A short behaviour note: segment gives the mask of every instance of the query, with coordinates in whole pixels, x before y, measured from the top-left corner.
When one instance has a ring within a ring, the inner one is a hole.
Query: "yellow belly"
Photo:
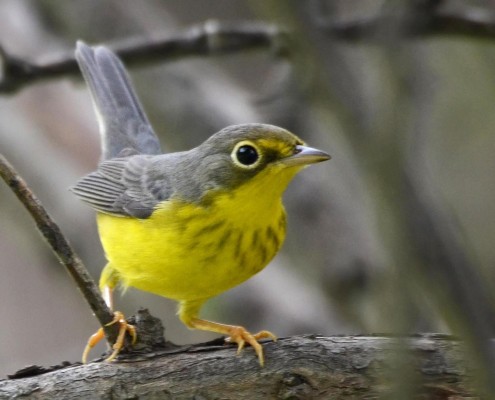
[[[252,214],[251,210],[239,210],[234,201],[231,208],[229,196],[225,196],[222,200],[204,207],[176,202],[165,202],[147,219],[139,219],[98,214],[97,221],[101,239],[108,261],[107,269],[102,276],[102,280],[108,279],[109,272],[125,286],[130,286],[180,301],[210,298],[239,284],[264,268],[278,251],[285,237],[285,214],[281,201],[277,201],[271,207],[263,209],[262,215]],[[104,280],[100,284],[108,284]]]

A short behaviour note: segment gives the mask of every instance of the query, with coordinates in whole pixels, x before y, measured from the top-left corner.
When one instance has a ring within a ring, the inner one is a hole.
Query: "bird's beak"
[[[300,145],[296,145],[296,153],[281,160],[280,162],[286,166],[302,166],[320,162],[325,161],[332,157],[328,154],[320,150],[306,146]]]

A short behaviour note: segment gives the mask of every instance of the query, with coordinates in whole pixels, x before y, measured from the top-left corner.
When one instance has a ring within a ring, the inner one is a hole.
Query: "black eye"
[[[240,163],[247,166],[254,164],[259,158],[258,152],[257,151],[253,146],[247,145],[243,145],[237,149],[236,153],[236,157],[239,162]]]

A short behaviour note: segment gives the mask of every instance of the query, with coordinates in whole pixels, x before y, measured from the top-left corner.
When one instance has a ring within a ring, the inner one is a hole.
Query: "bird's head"
[[[330,156],[325,152],[306,146],[304,142],[295,135],[284,129],[272,125],[262,124],[241,124],[227,127],[212,136],[199,146],[191,151],[190,157],[198,161],[195,170],[203,194],[207,193],[214,189],[234,192],[241,187],[254,193],[256,189],[263,190],[273,190],[282,193],[295,174],[308,165],[328,160]]]

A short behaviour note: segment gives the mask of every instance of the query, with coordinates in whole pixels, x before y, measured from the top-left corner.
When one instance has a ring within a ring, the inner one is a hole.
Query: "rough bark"
[[[235,356],[235,347],[223,345],[221,341],[201,345],[167,349],[110,363],[95,363],[71,366],[36,376],[0,381],[0,399],[203,399],[373,399],[382,397],[408,399],[454,399],[473,398],[473,384],[462,344],[444,335],[421,335],[403,338],[391,337],[357,336],[326,337],[307,335],[281,339],[264,343],[266,366],[261,368],[251,349],[245,349],[241,355]]]

